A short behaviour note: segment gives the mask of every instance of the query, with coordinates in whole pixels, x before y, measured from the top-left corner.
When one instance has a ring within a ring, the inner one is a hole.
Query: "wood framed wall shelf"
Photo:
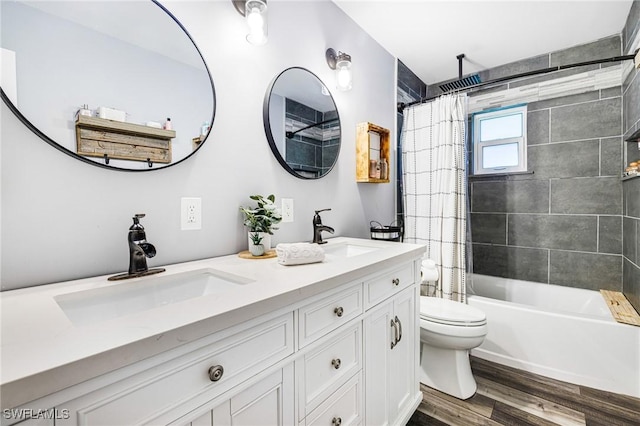
[[[84,156],[97,157],[106,157],[110,159],[120,159],[153,163],[170,163],[172,158],[171,151],[171,139],[176,138],[176,131],[160,129],[147,126],[87,116],[78,115],[76,122],[76,131],[77,153]]]
[[[391,171],[390,146],[390,130],[368,122],[364,122],[357,125],[356,140],[356,182],[379,183],[386,183],[390,182]]]

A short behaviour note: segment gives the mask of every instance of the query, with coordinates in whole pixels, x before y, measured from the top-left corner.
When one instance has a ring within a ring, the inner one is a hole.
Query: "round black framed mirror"
[[[181,162],[195,153],[207,139],[215,114],[215,92],[212,78],[201,54],[188,32],[168,10],[155,0],[130,2],[99,0],[87,2],[54,0],[48,1],[15,0],[0,2],[2,60],[3,68],[1,86],[3,100],[22,122],[41,138],[59,150],[90,164],[117,170],[142,171],[161,169]]]
[[[340,151],[341,137],[340,120],[336,105],[328,89],[316,75],[304,68],[292,67],[281,72],[272,82],[267,91],[263,106],[263,121],[266,135],[272,152],[283,168],[296,177],[303,179],[318,179],[329,173],[336,163]]]

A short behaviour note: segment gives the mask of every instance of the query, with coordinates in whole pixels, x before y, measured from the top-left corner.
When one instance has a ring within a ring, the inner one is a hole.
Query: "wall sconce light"
[[[256,45],[261,45],[267,42],[268,27],[267,18],[267,0],[232,0],[235,7],[238,12],[245,17],[249,31],[246,38],[249,43]]]
[[[326,50],[325,58],[330,68],[336,71],[336,87],[342,91],[349,91],[352,87],[351,55],[341,52],[336,53],[334,49],[330,48]]]

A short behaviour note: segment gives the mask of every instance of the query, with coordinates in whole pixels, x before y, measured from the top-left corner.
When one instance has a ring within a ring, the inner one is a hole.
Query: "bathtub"
[[[486,313],[489,331],[482,345],[470,352],[473,356],[563,381],[640,398],[640,327],[617,323],[612,317],[606,304],[600,293],[596,291],[487,276],[475,274],[468,281],[468,304],[478,308]]]

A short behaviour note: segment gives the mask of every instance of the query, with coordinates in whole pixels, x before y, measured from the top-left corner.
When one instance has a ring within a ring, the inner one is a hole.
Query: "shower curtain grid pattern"
[[[467,203],[466,198],[466,149],[465,145],[466,95],[446,95],[431,103],[414,106],[405,110],[402,138],[403,176],[405,215],[405,241],[427,244],[426,257],[435,261],[440,271],[440,297],[464,302],[466,293],[465,286],[466,265],[465,256]]]

